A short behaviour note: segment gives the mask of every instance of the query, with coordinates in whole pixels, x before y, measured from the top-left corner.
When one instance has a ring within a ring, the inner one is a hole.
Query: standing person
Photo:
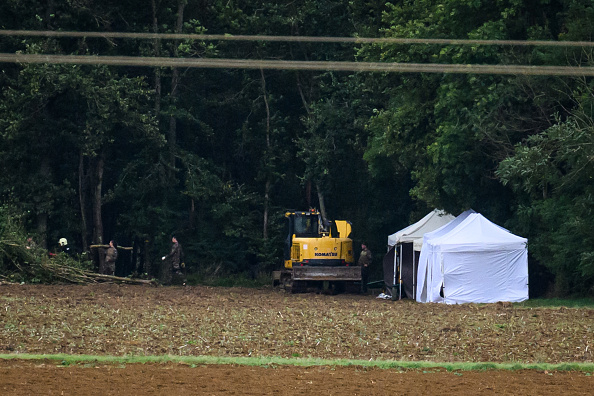
[[[25,244],[26,248],[27,249],[34,250],[38,247],[37,246],[32,237],[28,237]]]
[[[361,266],[361,272],[362,280],[361,289],[362,293],[367,293],[367,285],[369,278],[369,267],[372,262],[372,253],[367,247],[366,243],[362,243],[361,248],[362,250],[358,261],[358,265]]]
[[[174,276],[175,274],[176,280],[181,280],[185,285],[185,278],[181,270],[185,265],[183,262],[183,252],[182,247],[175,236],[173,236],[172,241],[173,245],[172,245],[170,253],[167,255],[162,257],[162,261],[164,262],[163,271],[163,283],[168,284],[172,282]]]
[[[66,238],[60,238],[59,240],[60,250],[61,252],[66,254],[69,255],[71,254],[71,250],[69,246],[68,247],[68,242]]]
[[[105,265],[103,273],[107,275],[115,275],[115,267],[118,254],[117,248],[117,244],[114,240],[110,240],[109,245],[105,253]]]

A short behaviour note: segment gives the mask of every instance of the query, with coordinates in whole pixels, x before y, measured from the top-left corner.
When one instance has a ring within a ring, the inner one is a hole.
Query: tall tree
[[[535,258],[546,265],[556,278],[555,291],[556,295],[587,294],[594,290],[594,256],[591,247],[594,242],[594,212],[592,212],[594,191],[594,120],[590,110],[589,114],[579,113],[539,134],[531,136],[526,142],[518,145],[514,155],[501,163],[498,173],[504,183],[511,185],[520,198],[520,204],[518,208],[516,226],[522,229],[530,238],[530,249]],[[591,87],[589,102],[594,98]]]
[[[44,65],[31,65],[24,68],[14,86],[5,91],[1,109],[6,130],[11,132],[5,135],[7,147],[17,151],[24,147],[16,144],[28,141],[39,143],[39,153],[30,152],[26,154],[36,158],[44,152],[53,154],[49,163],[43,166],[55,171],[61,168],[69,169],[72,175],[80,175],[75,178],[65,173],[65,181],[71,186],[78,186],[80,203],[90,202],[92,206],[92,218],[93,242],[102,243],[104,238],[102,208],[105,165],[112,146],[119,143],[122,137],[130,137],[140,133],[149,136],[153,134],[152,119],[146,111],[147,90],[142,80],[117,76],[104,67],[75,67]],[[47,178],[47,172],[40,172],[39,176],[47,179],[43,184],[51,183],[52,178]],[[79,158],[63,154],[64,150],[79,153]],[[21,169],[21,177],[29,176],[29,170]],[[45,186],[47,191],[56,191],[56,187]],[[40,199],[38,194],[33,194],[30,199]],[[24,98],[21,91],[32,93]],[[80,207],[80,211],[86,213],[86,207]],[[52,199],[44,198],[47,205]],[[7,169],[14,168],[6,163]],[[84,234],[84,229],[79,231]]]

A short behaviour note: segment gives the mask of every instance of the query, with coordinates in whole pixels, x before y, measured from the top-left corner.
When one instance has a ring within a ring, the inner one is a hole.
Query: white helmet
[[[66,238],[60,238],[59,241],[60,246],[66,246],[67,244],[68,243]]]

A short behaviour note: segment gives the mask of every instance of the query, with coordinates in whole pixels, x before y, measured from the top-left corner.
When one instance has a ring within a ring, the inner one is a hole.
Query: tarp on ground
[[[398,279],[394,280],[394,273],[398,273],[401,268],[400,280],[402,280],[402,297],[414,298],[415,294],[417,264],[421,243],[418,244],[418,249],[415,249],[415,244],[422,239],[424,234],[439,228],[453,220],[455,216],[445,213],[443,210],[435,209],[419,221],[393,234],[388,237],[389,250],[384,261],[384,278],[387,288],[397,284]],[[391,266],[386,263],[391,259]],[[398,257],[402,261],[398,262]]]
[[[491,222],[479,213],[465,213],[464,217],[433,233],[426,235],[419,260],[419,278],[416,299],[421,302],[444,302],[449,304],[470,303],[489,303],[501,301],[518,302],[528,299],[528,274],[527,239],[513,234],[501,227]]]

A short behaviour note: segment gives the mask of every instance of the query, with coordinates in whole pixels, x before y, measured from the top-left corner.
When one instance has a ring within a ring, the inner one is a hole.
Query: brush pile
[[[7,238],[5,234],[0,240],[0,283],[52,283],[61,282],[79,284],[102,282],[133,284],[156,284],[152,280],[135,279],[99,274],[92,270],[92,262],[86,258],[85,254],[72,256],[62,253],[51,255],[45,250],[34,245],[21,243],[13,238]]]
[[[132,284],[157,284],[151,280],[135,279],[99,274],[93,271],[94,266],[88,254],[84,253],[71,255],[63,253],[54,254],[39,246],[30,238],[26,237],[21,217],[17,214],[7,205],[0,205],[0,284],[25,283],[62,283],[85,284],[102,282]]]

